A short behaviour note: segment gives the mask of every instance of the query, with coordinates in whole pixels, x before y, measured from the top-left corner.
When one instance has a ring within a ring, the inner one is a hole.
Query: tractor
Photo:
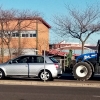
[[[93,53],[91,53],[83,54],[77,57],[76,59],[76,63],[77,64],[73,65],[72,71],[74,78],[81,81],[85,81],[89,79],[93,76],[96,75],[100,75],[100,40],[98,40],[97,45],[97,51]]]

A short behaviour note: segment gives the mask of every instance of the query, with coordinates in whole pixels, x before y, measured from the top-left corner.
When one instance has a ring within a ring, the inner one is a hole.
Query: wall
[[[15,31],[18,30],[25,31],[27,34],[27,31],[34,31],[38,32],[35,34],[39,33],[38,34],[37,36],[39,37],[23,37],[25,38],[21,37],[20,39],[21,43],[20,42],[21,48],[23,48],[25,52],[25,54],[29,54],[29,51],[31,55],[32,54],[32,50],[33,48],[33,54],[37,54],[36,53],[34,50],[36,50],[36,45],[38,48],[37,47],[38,51],[38,54],[42,54],[42,52],[44,49],[48,51],[49,49],[49,28],[43,23],[42,23],[39,19],[37,23],[36,20],[25,20],[21,23],[20,27],[21,25],[21,27],[19,30],[18,27],[14,27],[17,26],[18,22],[16,21],[11,21],[9,24],[9,29],[12,30],[15,28],[14,32]],[[11,40],[10,44],[10,48],[18,48],[19,46],[19,37],[12,37]],[[8,48],[6,44],[4,44],[5,52],[5,57],[8,59],[10,58],[6,57],[7,56],[9,55],[8,51],[7,47]],[[6,27],[3,28],[6,29]],[[37,41],[38,38],[38,43]],[[1,39],[0,41],[1,43]],[[1,44],[0,46],[1,48]],[[13,52],[13,49],[12,50]]]

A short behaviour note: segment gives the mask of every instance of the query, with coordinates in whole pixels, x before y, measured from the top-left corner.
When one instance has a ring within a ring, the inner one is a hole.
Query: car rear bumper
[[[60,77],[62,74],[62,69],[57,69],[55,73],[52,73],[52,77],[54,78],[55,77]]]

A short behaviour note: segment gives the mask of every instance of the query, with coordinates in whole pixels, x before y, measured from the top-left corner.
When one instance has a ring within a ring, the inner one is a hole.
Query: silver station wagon
[[[1,64],[0,65],[0,79],[2,79],[8,76],[26,76],[30,78],[31,77],[38,77],[42,80],[47,80],[45,81],[52,80],[58,76],[62,74],[62,68],[59,64],[58,61],[51,56],[52,57],[46,56],[45,57],[45,63],[44,60],[44,56],[36,55],[23,55],[8,61],[8,62]]]

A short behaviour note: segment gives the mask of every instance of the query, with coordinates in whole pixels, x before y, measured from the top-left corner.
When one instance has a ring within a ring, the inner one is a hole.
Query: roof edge
[[[11,18],[9,19],[8,17],[8,20],[38,20],[42,22],[43,24],[49,28],[51,28],[51,27],[42,17],[38,17],[34,16],[35,17],[29,17],[19,18],[15,17],[17,18]],[[4,20],[4,18],[0,19],[0,20]]]

